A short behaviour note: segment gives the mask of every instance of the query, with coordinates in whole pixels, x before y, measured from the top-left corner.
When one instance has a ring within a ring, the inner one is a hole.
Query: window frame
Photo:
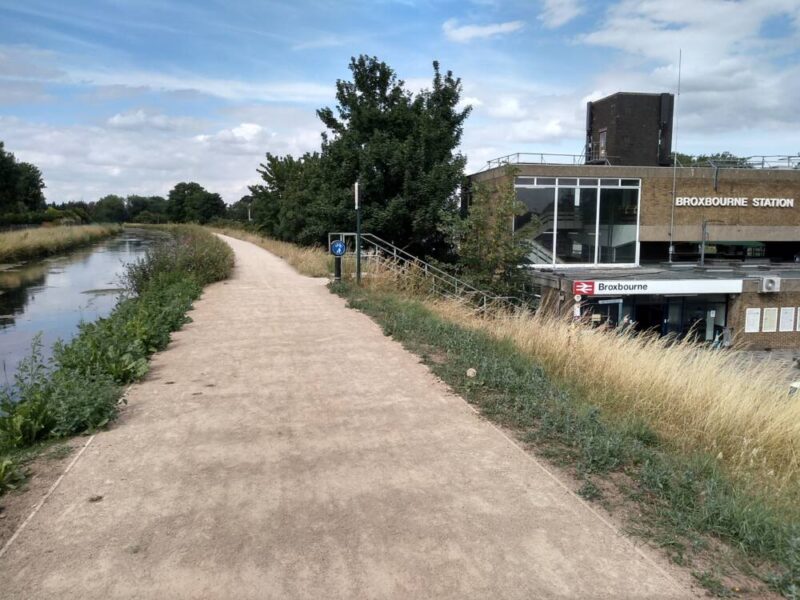
[[[515,177],[514,182],[515,192],[518,188],[526,189],[554,188],[554,232],[551,251],[554,260],[550,263],[531,263],[531,268],[560,268],[564,269],[585,268],[625,268],[638,267],[640,263],[640,236],[642,181],[640,178],[626,177],[597,177],[589,178],[576,176],[572,177],[534,176],[520,176],[525,179],[525,183],[517,183],[519,177]],[[559,189],[576,189],[577,198],[581,196],[581,189],[592,189],[596,192],[594,263],[571,263],[557,262],[557,240],[559,227],[558,206]],[[600,256],[599,243],[599,230],[601,206],[601,189],[637,190],[637,205],[635,251],[635,263],[604,263],[598,262]],[[638,181],[637,186],[622,185],[623,179],[627,182]],[[577,178],[577,184],[560,184],[561,180],[568,180],[575,181]],[[581,185],[581,181],[595,180],[595,185]],[[616,184],[609,183],[615,179]],[[551,182],[555,179],[555,185]]]

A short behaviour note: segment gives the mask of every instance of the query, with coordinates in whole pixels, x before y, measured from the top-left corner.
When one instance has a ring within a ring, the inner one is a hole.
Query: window
[[[598,240],[600,254],[598,262],[611,264],[620,263],[635,263],[637,232],[638,190],[626,189],[600,189],[600,202]]]
[[[521,216],[515,218],[514,225],[515,235],[525,235],[531,238],[533,248],[531,255],[531,261],[536,264],[551,264],[553,260],[553,250],[555,219],[555,187],[543,187],[541,188],[517,188],[517,197],[524,205],[527,212]]]
[[[599,132],[599,158],[606,158],[606,150],[607,134],[607,130],[604,129]]]
[[[557,262],[564,263],[573,263],[590,264],[595,262],[595,249],[597,202],[597,190],[589,188],[580,189],[576,188],[558,188],[558,222],[556,244],[556,254]]]
[[[638,259],[638,216],[640,193],[639,180],[559,178],[547,178],[537,177],[535,185],[531,184],[531,177],[517,179],[515,183],[517,198],[525,205],[526,213],[514,219],[514,235],[526,235],[532,242],[531,263],[535,265],[557,265],[636,264]]]

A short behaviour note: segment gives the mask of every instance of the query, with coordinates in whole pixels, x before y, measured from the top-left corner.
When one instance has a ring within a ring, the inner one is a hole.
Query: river
[[[121,290],[121,277],[125,265],[143,256],[147,248],[160,234],[147,231],[131,229],[111,238],[63,255],[12,265],[0,265],[0,386],[13,383],[18,363],[25,355],[29,354],[34,337],[41,332],[45,356],[49,358],[54,342],[59,339],[70,340],[75,334],[81,321],[93,321],[110,313],[117,301]]]

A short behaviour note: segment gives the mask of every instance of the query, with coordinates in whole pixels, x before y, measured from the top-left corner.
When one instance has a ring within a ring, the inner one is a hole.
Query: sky
[[[259,177],[256,171],[266,152],[299,154],[319,148],[322,127],[314,111],[335,104],[335,80],[348,78],[350,57],[368,53],[388,63],[414,92],[430,85],[434,59],[463,80],[462,102],[474,107],[461,140],[470,173],[481,169],[489,159],[518,152],[580,154],[583,147],[586,102],[618,91],[677,92],[678,58],[681,51],[681,91],[677,108],[677,150],[695,154],[728,150],[740,155],[798,154],[800,145],[800,0],[407,0],[198,0],[183,2],[171,0],[0,0],[0,139],[17,158],[38,165],[44,173],[47,201],[94,200],[108,194],[166,194],[178,181],[195,181],[235,203]]]

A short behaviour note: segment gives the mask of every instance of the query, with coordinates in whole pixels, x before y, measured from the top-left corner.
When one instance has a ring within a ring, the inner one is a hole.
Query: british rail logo
[[[573,281],[573,294],[580,295],[590,295],[594,294],[595,286],[594,281]]]

